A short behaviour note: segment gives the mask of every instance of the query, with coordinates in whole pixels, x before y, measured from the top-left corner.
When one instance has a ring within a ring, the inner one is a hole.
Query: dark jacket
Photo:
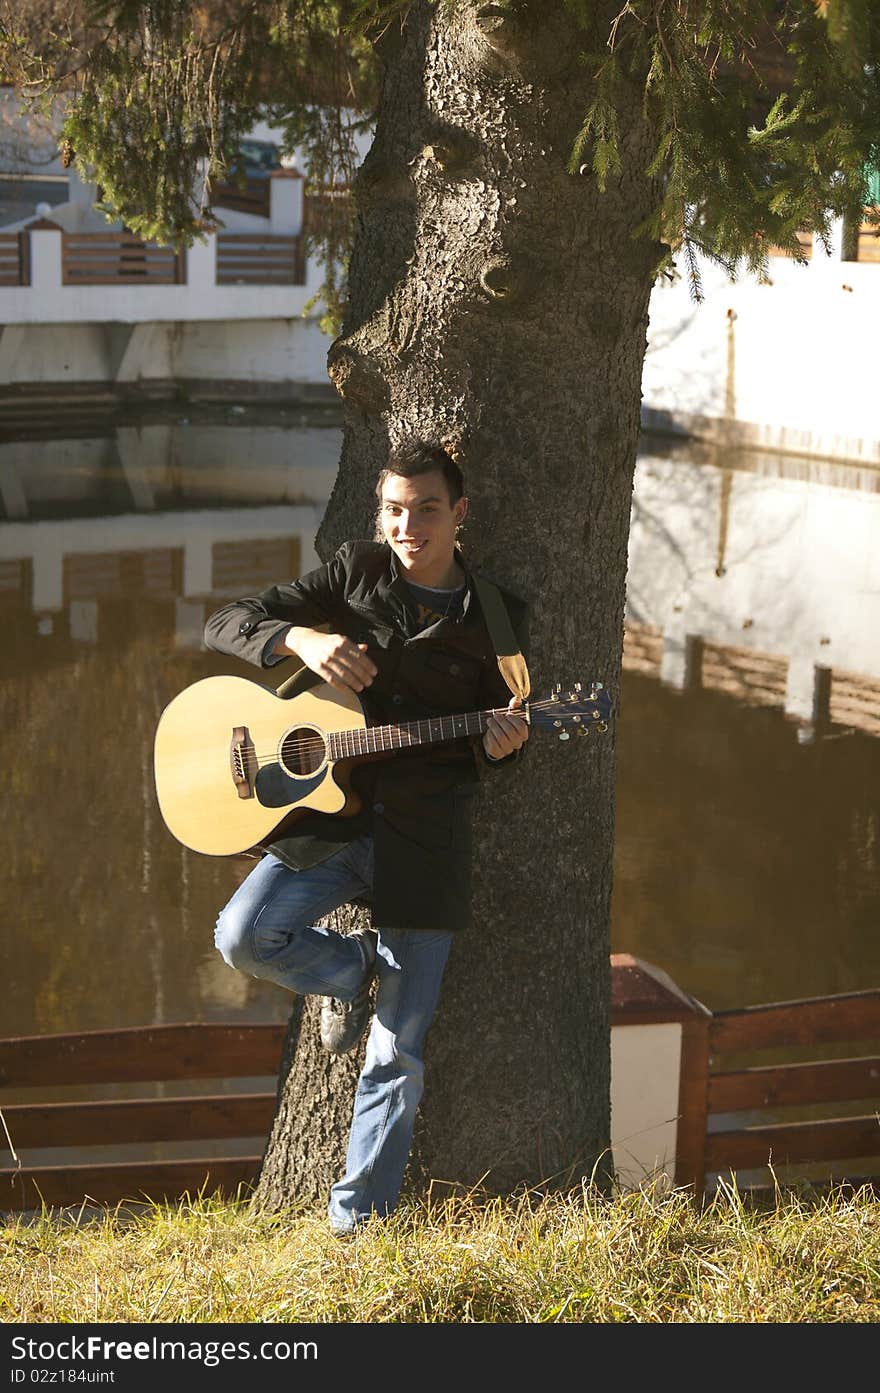
[[[210,616],[204,633],[207,647],[266,667],[273,663],[269,652],[288,626],[325,627],[368,645],[368,655],[379,670],[371,685],[359,694],[369,724],[410,721],[430,716],[507,706],[511,694],[498,670],[494,649],[470,575],[460,614],[418,631],[415,605],[390,546],[361,540],[344,544],[329,563],[292,582],[225,606]],[[356,766],[352,782],[364,805],[354,818],[310,812],[300,816],[267,847],[293,869],[305,869],[337,851],[341,845],[366,832],[374,836],[374,879],[371,906],[375,927],[458,930],[470,924],[471,878],[471,800],[480,773],[495,767],[484,754],[480,736],[423,747]],[[526,607],[522,601],[502,591],[517,638],[525,644]]]

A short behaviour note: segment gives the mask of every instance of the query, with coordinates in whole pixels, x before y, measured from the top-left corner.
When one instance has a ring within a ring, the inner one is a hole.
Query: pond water
[[[282,990],[227,969],[213,949],[213,919],[252,861],[198,856],[176,843],[162,824],[152,786],[152,744],[159,713],[176,692],[201,677],[229,671],[254,678],[256,671],[202,650],[203,619],[219,603],[315,565],[314,538],[335,474],[342,432],[334,418],[271,407],[229,407],[195,413],[168,408],[129,420],[94,408],[10,425],[0,446],[0,598],[4,628],[1,736],[7,795],[1,833],[3,876],[0,960],[4,989],[1,1034],[14,1035],[191,1020],[284,1020],[290,1000]],[[712,1009],[871,987],[880,983],[880,626],[880,480],[865,469],[762,455],[749,458],[644,438],[634,493],[625,659],[617,733],[618,799],[612,948],[655,963]]]

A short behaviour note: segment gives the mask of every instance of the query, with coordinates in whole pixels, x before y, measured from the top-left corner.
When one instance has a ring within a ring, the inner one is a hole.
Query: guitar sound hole
[[[289,731],[282,742],[280,754],[281,762],[287,772],[294,776],[304,777],[312,774],[318,770],[324,761],[326,752],[324,740],[316,729],[305,727],[300,727]]]

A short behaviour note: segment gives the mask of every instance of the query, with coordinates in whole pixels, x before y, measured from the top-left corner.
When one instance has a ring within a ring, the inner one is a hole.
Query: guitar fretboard
[[[327,757],[335,760],[401,749],[483,733],[492,717],[501,714],[507,708],[500,708],[424,719],[403,723],[337,731],[327,735]]]

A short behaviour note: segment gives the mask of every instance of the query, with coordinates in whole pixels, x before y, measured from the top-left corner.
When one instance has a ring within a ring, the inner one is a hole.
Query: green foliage
[[[643,92],[644,115],[655,135],[655,153],[649,169],[662,188],[657,214],[645,231],[685,251],[695,295],[699,296],[695,255],[698,250],[735,271],[741,263],[760,275],[766,271],[768,247],[777,244],[802,261],[796,233],[807,229],[827,239],[833,218],[858,215],[870,201],[870,170],[880,159],[880,10],[868,0],[714,0],[703,3],[633,0],[622,7],[602,49],[590,49],[584,56],[591,93],[572,163],[580,162],[587,147],[600,189],[613,173],[618,139],[612,115],[635,82]],[[585,27],[589,19],[582,6],[570,0],[568,7]]]
[[[207,209],[209,179],[223,168],[222,152],[253,123],[239,106],[203,110],[200,100],[204,77],[196,57],[182,49],[168,55],[159,78],[153,61],[143,61],[141,54],[115,41],[104,46],[100,60],[70,108],[62,128],[62,136],[74,152],[78,172],[98,185],[100,196],[99,208],[111,219],[122,218],[131,229],[148,239],[189,244],[197,233],[211,224]]]
[[[321,304],[320,328],[327,334],[337,334],[345,312],[346,276],[355,231],[348,191],[353,183],[359,157],[358,140],[371,130],[375,100],[375,67],[370,43],[353,31],[354,21],[344,6],[323,7],[324,26],[312,28],[309,38],[307,59],[310,71],[322,74],[325,90],[320,100],[292,105],[287,90],[264,108],[265,118],[282,131],[283,148],[302,152],[308,213],[304,229],[306,256],[315,258],[324,272],[320,289],[304,308],[306,315]]]
[[[352,32],[375,36],[382,33],[388,25],[403,18],[410,5],[410,0],[357,0],[350,24]]]
[[[148,240],[185,247],[218,223],[210,208],[210,184],[226,176],[241,139],[264,115],[283,126],[288,151],[297,144],[304,154],[311,192],[348,184],[354,171],[357,133],[367,128],[375,98],[375,74],[371,46],[349,29],[357,0],[213,0],[199,4],[185,0],[47,0],[36,11],[31,0],[0,0],[0,39],[4,76],[35,103],[63,99],[62,149],[84,179],[99,186],[101,210]],[[350,218],[322,218],[320,239],[314,229],[311,242],[326,264],[325,300],[338,315],[352,232]]]
[[[648,170],[658,189],[656,212],[638,231],[683,250],[697,295],[696,253],[763,274],[770,245],[802,257],[796,233],[807,229],[827,238],[832,218],[857,218],[872,201],[872,179],[880,160],[880,7],[872,0],[631,0],[618,6],[597,6],[593,0],[562,0],[582,50],[576,71],[583,86],[583,122],[569,155],[569,169],[591,168],[601,190],[620,175],[621,115],[638,93],[654,147]],[[283,127],[287,144],[303,151],[311,195],[347,189],[357,164],[357,137],[370,127],[377,96],[377,75],[370,42],[405,17],[409,0],[16,0],[0,0],[0,41],[6,79],[28,93],[62,93],[70,102],[63,135],[81,173],[99,184],[106,215],[161,243],[188,244],[211,224],[208,182],[222,176],[241,136],[264,114]],[[324,261],[326,325],[337,326],[344,307],[344,280],[353,232],[348,200],[327,197],[308,231],[309,251]],[[517,0],[539,23],[542,12],[536,0]]]

